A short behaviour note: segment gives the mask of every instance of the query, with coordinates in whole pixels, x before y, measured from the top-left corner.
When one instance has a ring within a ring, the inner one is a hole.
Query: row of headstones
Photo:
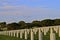
[[[33,40],[34,40],[34,34],[36,34],[38,30],[38,39],[40,40],[44,39],[41,37],[43,36],[42,33],[43,32],[45,36],[50,29],[50,40],[56,40],[55,36],[56,38],[54,31],[53,33],[53,28],[55,32],[59,34],[59,38],[60,36],[60,27],[58,26],[55,27],[43,27],[39,28],[27,29],[18,30],[6,31],[2,31],[1,30],[0,35],[6,35],[10,36],[19,37],[19,33],[20,34],[20,38],[23,38],[22,34],[23,36],[23,32],[25,34],[24,37],[26,40],[27,40],[27,38],[30,31],[30,39]]]

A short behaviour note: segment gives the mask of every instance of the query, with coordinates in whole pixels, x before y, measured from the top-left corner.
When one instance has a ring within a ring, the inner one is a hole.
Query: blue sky
[[[0,22],[4,22],[4,21],[8,23],[14,22],[18,22],[22,20],[26,22],[30,22],[34,20],[38,20],[49,19],[53,19],[60,18],[60,0],[0,0]]]

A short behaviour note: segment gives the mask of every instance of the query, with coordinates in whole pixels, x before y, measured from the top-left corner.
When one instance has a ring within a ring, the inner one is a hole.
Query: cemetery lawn
[[[15,37],[8,36],[0,35],[0,40],[26,40],[24,38],[22,39]],[[50,40],[50,32],[47,32],[47,35],[43,35],[43,39],[41,40]],[[58,34],[59,33],[55,33],[56,40],[60,40],[60,38]],[[37,37],[38,33],[38,31],[36,35],[34,35],[34,40],[38,40],[38,35]],[[27,40],[30,40],[30,35],[29,35]],[[42,32],[42,34],[43,34],[43,33]]]
[[[22,39],[14,37],[6,36],[0,35],[0,40],[25,40],[23,39]]]

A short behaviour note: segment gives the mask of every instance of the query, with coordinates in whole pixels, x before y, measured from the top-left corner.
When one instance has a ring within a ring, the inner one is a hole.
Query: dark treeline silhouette
[[[19,21],[18,23],[14,22],[12,23],[6,24],[6,22],[0,22],[0,31],[5,30],[11,30],[24,29],[28,29],[38,27],[46,27],[53,26],[60,25],[60,19],[53,19],[55,20],[49,19],[45,19],[40,21],[35,20],[37,21],[32,21],[31,23],[27,23],[23,21]]]

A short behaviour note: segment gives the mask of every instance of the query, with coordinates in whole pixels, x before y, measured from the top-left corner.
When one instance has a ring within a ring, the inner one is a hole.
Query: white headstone
[[[57,34],[58,32],[58,27],[54,27],[54,30]]]
[[[39,36],[39,40],[42,40],[42,34],[40,28],[39,30],[38,34],[39,32],[38,38]]]
[[[13,32],[11,32],[11,36],[13,36]]]
[[[44,35],[46,35],[49,30],[48,26],[47,28],[46,26],[44,29]]]
[[[14,38],[15,36],[15,32],[13,32]]]
[[[17,33],[17,37],[19,37],[19,33],[18,35],[19,31],[17,31],[16,35]]]
[[[25,39],[27,39],[27,31],[25,29]]]
[[[33,30],[31,28],[31,33],[30,31],[31,35],[31,40],[34,40]]]
[[[23,33],[21,31],[20,34],[20,38],[22,38]]]
[[[33,29],[34,34],[36,34],[38,30],[39,29]]]
[[[59,28],[59,38],[60,36],[60,26]]]
[[[55,36],[55,32],[54,34],[52,28],[50,28],[50,40],[56,40]]]

